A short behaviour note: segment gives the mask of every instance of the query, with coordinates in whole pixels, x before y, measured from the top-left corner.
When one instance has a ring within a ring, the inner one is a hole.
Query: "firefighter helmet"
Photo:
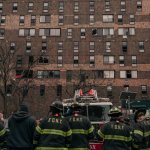
[[[80,110],[81,110],[81,106],[77,103],[73,103],[71,106],[71,107],[73,111]]]
[[[63,110],[63,106],[61,101],[54,101],[50,106],[50,108],[54,108],[59,110],[62,111]]]
[[[121,116],[122,114],[121,110],[119,108],[115,106],[116,107],[111,108],[108,114],[108,116]]]

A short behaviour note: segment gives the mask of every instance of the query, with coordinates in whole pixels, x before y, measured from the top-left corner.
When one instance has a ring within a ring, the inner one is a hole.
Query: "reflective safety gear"
[[[70,143],[71,142],[72,132],[68,123],[66,119],[60,115],[52,115],[48,118],[46,118],[43,120],[41,122],[36,128],[34,136],[34,141],[36,149],[37,150],[66,150]]]
[[[124,124],[123,122],[119,122],[118,120],[114,121],[116,120],[112,121],[109,121],[111,122],[105,124],[102,128],[98,130],[98,133],[100,140],[104,140],[102,148],[102,150],[131,150],[132,139],[131,134],[131,130],[129,126]]]
[[[121,110],[117,107],[116,106],[112,108],[111,108],[108,114],[110,116],[117,116],[115,115],[119,116],[123,114],[122,113]]]
[[[139,150],[150,150],[150,139],[149,141],[150,137],[150,119],[146,118],[144,118],[146,119],[142,121],[137,123],[134,129],[133,134],[133,139],[134,145],[133,143],[134,148],[138,149]]]
[[[81,88],[79,91],[80,96],[83,96],[83,92]]]
[[[93,131],[94,129],[89,120],[87,117],[83,116],[78,113],[74,113],[73,115],[68,117],[69,124],[71,128],[72,132],[72,140],[70,145],[68,149],[71,150],[87,150],[91,149],[89,147],[89,140],[94,138],[94,134]]]
[[[2,148],[6,139],[6,130],[5,130],[3,125],[0,121],[0,150]]]
[[[63,110],[63,106],[61,101],[54,101],[50,106],[50,107],[55,108],[59,110]]]

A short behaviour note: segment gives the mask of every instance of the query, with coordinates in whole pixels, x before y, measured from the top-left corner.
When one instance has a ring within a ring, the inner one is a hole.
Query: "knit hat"
[[[29,112],[27,111],[29,111],[28,106],[26,103],[22,103],[21,105],[20,103],[19,111]]]

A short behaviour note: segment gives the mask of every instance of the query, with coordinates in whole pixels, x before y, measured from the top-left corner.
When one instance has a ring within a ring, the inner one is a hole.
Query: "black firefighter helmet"
[[[77,103],[73,103],[71,106],[72,111],[81,111],[81,106]]]
[[[122,113],[120,109],[117,107],[115,106],[111,108],[108,114],[108,116],[113,117],[118,117],[122,115]]]
[[[146,109],[144,108],[140,108],[142,109],[137,109],[139,110],[135,111],[134,117],[134,121],[137,122],[137,119],[142,116],[145,116],[146,112]]]
[[[53,113],[53,110],[61,112],[63,110],[63,106],[62,102],[57,100],[57,101],[52,102],[52,104],[50,105],[50,109]]]

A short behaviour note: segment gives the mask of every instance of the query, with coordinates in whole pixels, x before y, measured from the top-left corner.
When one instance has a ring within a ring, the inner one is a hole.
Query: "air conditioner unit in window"
[[[46,50],[41,50],[42,53],[46,53]]]
[[[42,36],[42,39],[46,39],[46,36]]]
[[[127,37],[127,35],[123,35],[123,38],[126,39]]]

